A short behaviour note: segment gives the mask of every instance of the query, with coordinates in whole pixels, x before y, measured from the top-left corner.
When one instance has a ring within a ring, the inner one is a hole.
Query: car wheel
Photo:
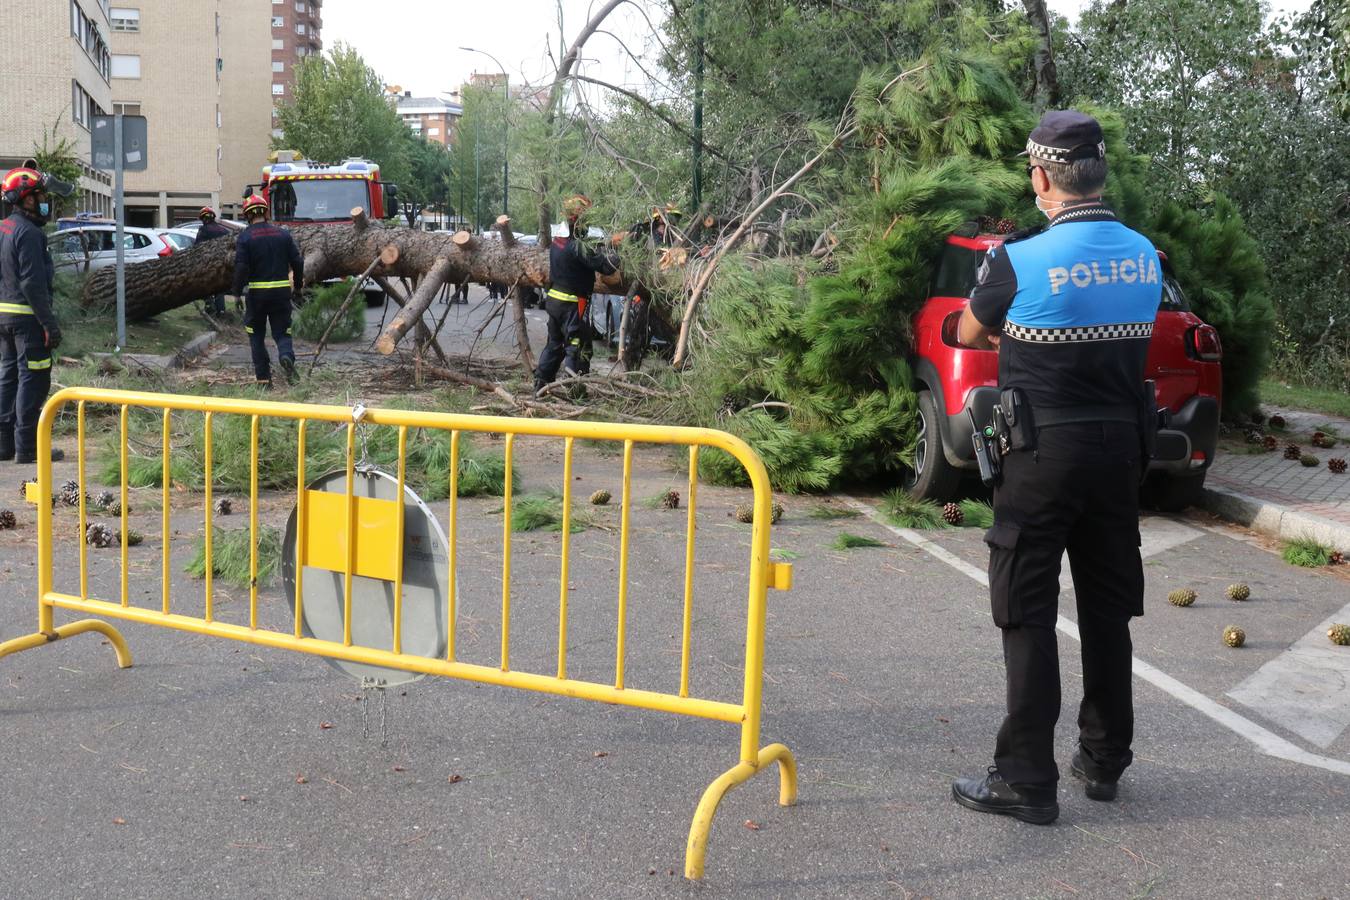
[[[1175,475],[1155,474],[1146,480],[1142,493],[1141,500],[1143,505],[1163,512],[1179,512],[1189,507],[1199,505],[1202,498],[1206,472],[1202,471],[1197,475]]]
[[[921,499],[940,501],[950,500],[955,495],[962,476],[961,471],[949,463],[944,452],[937,408],[930,390],[921,390],[917,396],[919,419],[919,431],[916,437],[914,465],[906,477],[904,487],[913,495]]]

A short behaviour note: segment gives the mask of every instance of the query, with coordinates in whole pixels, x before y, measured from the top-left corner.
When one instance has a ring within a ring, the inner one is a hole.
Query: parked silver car
[[[57,268],[82,272],[91,271],[114,266],[116,262],[115,243],[115,227],[108,225],[88,225],[55,232],[48,237],[48,245]],[[132,227],[125,227],[124,234],[125,261],[130,264],[166,257],[173,253],[173,246],[151,229]]]

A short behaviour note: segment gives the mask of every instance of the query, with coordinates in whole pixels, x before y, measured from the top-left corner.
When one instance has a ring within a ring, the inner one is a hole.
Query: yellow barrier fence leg
[[[784,806],[795,805],[797,797],[797,770],[795,760],[790,750],[784,744],[776,743],[763,748],[759,752],[756,764],[740,763],[717,778],[705,791],[696,809],[687,842],[685,878],[696,881],[703,877],[705,855],[712,822],[722,799],[731,788],[748,780],[759,771],[776,761],[779,765],[780,782],[779,805]]]
[[[28,649],[87,632],[96,632],[105,636],[114,647],[119,668],[130,668],[133,663],[129,648],[120,632],[112,625],[104,621],[96,619],[87,619],[59,626],[48,632],[37,632],[0,643],[0,658]]]

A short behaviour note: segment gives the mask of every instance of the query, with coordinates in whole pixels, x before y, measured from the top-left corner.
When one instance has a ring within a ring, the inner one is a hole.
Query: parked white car
[[[199,219],[174,225],[173,231],[190,233],[195,238],[198,231],[203,224]],[[218,223],[234,230],[241,231],[247,227],[245,223],[229,219],[217,219]]]
[[[114,266],[116,262],[115,243],[115,227],[108,225],[90,225],[53,232],[47,240],[56,268],[79,272],[92,271]],[[152,229],[125,227],[123,237],[125,262],[131,264],[169,256],[174,252],[173,246]]]

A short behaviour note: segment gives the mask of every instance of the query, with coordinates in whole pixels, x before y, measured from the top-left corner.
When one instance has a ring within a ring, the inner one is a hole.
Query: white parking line
[[[1311,753],[1215,701],[1137,657],[1133,657],[1133,671],[1135,675],[1250,742],[1266,755],[1350,776],[1350,762]],[[879,525],[987,588],[989,582],[985,572],[948,551],[915,530],[898,527],[884,521],[874,508],[853,497],[845,495],[840,498]],[[1076,624],[1060,614],[1056,624],[1057,630],[1076,641],[1082,641]]]

